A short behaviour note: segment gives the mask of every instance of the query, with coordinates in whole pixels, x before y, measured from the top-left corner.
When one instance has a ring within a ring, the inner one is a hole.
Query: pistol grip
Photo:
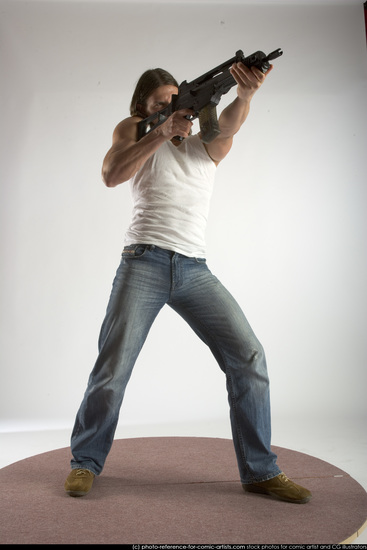
[[[204,143],[209,143],[215,139],[220,133],[219,125],[217,119],[216,104],[210,103],[200,110],[199,115],[199,119],[201,134],[201,138]]]

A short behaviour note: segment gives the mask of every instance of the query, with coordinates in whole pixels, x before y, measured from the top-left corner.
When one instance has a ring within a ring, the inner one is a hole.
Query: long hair
[[[140,116],[145,117],[144,113],[142,113],[140,106],[144,107],[147,98],[159,87],[165,85],[170,85],[178,87],[178,83],[172,75],[166,71],[160,68],[153,69],[150,69],[144,72],[137,82],[135,90],[133,94],[130,106],[130,116]]]

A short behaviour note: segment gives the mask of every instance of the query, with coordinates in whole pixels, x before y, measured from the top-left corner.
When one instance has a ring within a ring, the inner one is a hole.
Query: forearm
[[[138,141],[131,142],[127,145],[123,143],[111,148],[107,154],[103,163],[102,172],[102,179],[107,187],[114,187],[132,178],[135,174],[158,148],[162,145],[165,140],[161,133],[153,131]]]
[[[237,82],[237,96],[235,100],[223,110],[218,120],[221,133],[210,143],[206,145],[207,152],[213,160],[218,163],[226,156],[231,148],[233,141],[233,137],[239,130],[245,121],[249,113],[251,100],[256,92],[264,81],[267,75],[272,69],[272,65],[265,75],[254,66],[250,69],[241,63],[232,66],[230,72]]]
[[[130,117],[121,122],[115,129],[113,139],[113,144],[104,159],[102,169],[102,179],[107,187],[114,187],[132,178],[143,165],[161,146],[164,142],[173,139],[176,135],[185,138],[188,136],[193,123],[185,117],[193,113],[188,109],[183,109],[175,112],[171,115],[159,126],[144,136],[139,140],[137,140],[137,130],[140,117]]]
[[[234,101],[223,110],[220,116],[218,121],[221,133],[220,136],[223,140],[234,136],[238,132],[242,125],[245,121],[249,113],[250,109],[250,99],[240,99],[238,96]]]
[[[237,97],[234,101],[223,110],[218,120],[220,130],[220,134],[211,142],[206,145],[207,152],[214,162],[217,164],[226,156],[231,148],[233,141],[233,137],[239,130],[249,114],[250,106],[250,101]]]

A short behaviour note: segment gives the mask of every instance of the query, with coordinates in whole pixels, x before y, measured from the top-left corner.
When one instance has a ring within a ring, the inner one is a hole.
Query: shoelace
[[[279,474],[279,479],[280,477],[281,481],[285,482],[289,482],[290,481],[288,477],[283,473]]]
[[[88,470],[82,469],[76,469],[76,471],[75,475],[79,477],[87,477],[92,474]]]

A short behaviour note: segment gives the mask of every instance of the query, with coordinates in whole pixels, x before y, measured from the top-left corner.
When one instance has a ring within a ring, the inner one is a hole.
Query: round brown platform
[[[225,439],[186,437],[158,437],[119,440],[115,441],[102,475],[96,478],[91,492],[83,498],[71,498],[64,492],[63,485],[69,470],[70,450],[65,448],[41,454],[0,469],[0,543],[53,544],[244,544],[336,544],[352,540],[365,523],[367,515],[367,492],[346,473],[330,464],[308,455],[278,447],[272,447],[278,455],[278,463],[287,475],[313,492],[313,498],[308,504],[298,505],[285,503],[266,496],[244,493],[240,484],[232,441]]]

